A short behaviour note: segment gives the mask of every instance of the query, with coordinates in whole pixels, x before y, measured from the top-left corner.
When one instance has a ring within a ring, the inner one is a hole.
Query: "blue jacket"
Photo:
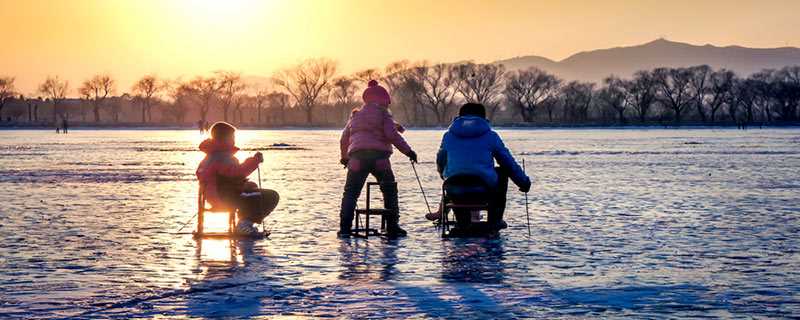
[[[437,168],[444,179],[457,175],[464,174],[480,176],[490,187],[496,186],[498,179],[494,166],[496,160],[499,166],[509,171],[511,179],[518,187],[528,183],[530,179],[516,162],[498,134],[492,130],[488,121],[484,118],[473,116],[461,116],[454,120],[443,137],[437,156]]]

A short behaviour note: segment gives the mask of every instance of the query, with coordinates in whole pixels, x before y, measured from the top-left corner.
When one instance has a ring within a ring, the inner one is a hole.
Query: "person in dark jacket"
[[[259,223],[276,208],[280,197],[276,191],[265,189],[258,189],[258,185],[246,178],[259,167],[258,166],[263,160],[263,155],[259,152],[240,163],[234,155],[240,150],[235,145],[235,127],[225,122],[217,122],[210,129],[211,137],[200,144],[199,149],[207,155],[197,168],[196,175],[204,191],[206,200],[213,208],[222,209],[238,208],[238,222],[235,231],[248,236],[259,232],[252,224]]]
[[[496,231],[507,226],[503,219],[506,201],[506,196],[509,178],[519,187],[522,192],[529,192],[531,185],[531,180],[517,163],[499,135],[493,130],[485,115],[485,108],[482,104],[468,103],[461,107],[458,117],[454,119],[447,131],[444,135],[436,158],[437,168],[447,187],[447,182],[459,180],[453,177],[472,177],[487,190],[486,196],[489,205],[488,222]],[[431,220],[438,219],[438,215],[442,213],[442,209],[437,213],[426,217]],[[499,166],[495,168],[495,160]]]

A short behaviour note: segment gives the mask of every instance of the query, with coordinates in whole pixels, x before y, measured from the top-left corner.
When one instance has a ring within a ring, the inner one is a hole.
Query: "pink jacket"
[[[207,201],[214,207],[228,207],[223,201],[223,194],[238,194],[242,192],[248,176],[258,167],[259,161],[253,157],[247,158],[241,165],[234,155],[239,149],[234,146],[222,143],[213,139],[207,139],[200,144],[199,149],[207,155],[199,165],[196,171],[196,175],[200,183],[205,189],[205,196]]]
[[[341,155],[341,159],[349,159],[349,154],[362,150],[370,150],[385,151],[391,153],[393,144],[400,152],[406,155],[410,154],[411,148],[398,131],[399,127],[394,121],[391,115],[386,108],[370,102],[353,114],[343,130],[340,141]]]

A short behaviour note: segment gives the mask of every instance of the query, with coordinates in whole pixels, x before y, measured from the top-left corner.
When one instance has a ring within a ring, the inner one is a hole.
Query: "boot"
[[[407,237],[407,232],[399,226],[399,216],[395,215],[393,216],[389,216],[386,221],[387,225],[386,230],[386,234],[387,238],[391,239],[395,239],[401,237]]]
[[[401,237],[405,237],[407,236],[407,232],[396,224],[392,225],[388,225],[386,235],[388,239],[396,239]]]
[[[339,230],[337,233],[337,237],[341,239],[346,239],[351,237],[351,231],[349,230]]]

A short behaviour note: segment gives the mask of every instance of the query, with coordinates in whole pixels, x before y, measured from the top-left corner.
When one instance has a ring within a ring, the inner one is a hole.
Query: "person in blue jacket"
[[[509,178],[517,185],[522,192],[528,192],[532,184],[531,180],[517,163],[499,135],[494,131],[486,117],[485,107],[481,104],[467,103],[460,108],[459,116],[455,118],[444,135],[436,158],[437,168],[441,176],[445,181],[445,189],[449,189],[448,182],[458,183],[459,179],[452,177],[472,177],[485,187],[485,197],[488,201],[489,206],[488,219],[489,226],[495,230],[506,228],[507,224],[503,221],[508,183]],[[444,209],[440,209],[438,213],[426,217],[431,220],[437,219]],[[495,160],[499,166],[495,167]]]

